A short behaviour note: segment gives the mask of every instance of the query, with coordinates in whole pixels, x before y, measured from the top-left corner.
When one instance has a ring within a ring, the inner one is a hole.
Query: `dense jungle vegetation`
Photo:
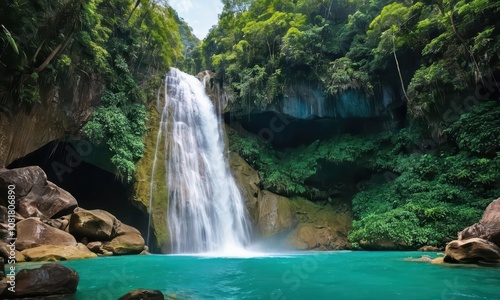
[[[223,0],[224,6],[219,22],[201,43],[192,34],[190,29],[166,3],[146,0],[56,0],[16,0],[1,2],[0,11],[0,113],[18,107],[27,108],[41,102],[41,93],[46,87],[70,84],[76,76],[98,79],[105,84],[99,106],[81,131],[95,143],[106,145],[112,153],[112,161],[120,175],[130,180],[135,170],[135,163],[143,155],[147,100],[155,99],[161,77],[171,65],[192,73],[207,69],[215,71],[237,107],[264,107],[283,97],[285,84],[301,80],[319,87],[325,95],[335,95],[350,90],[358,90],[370,95],[378,86],[388,83],[397,85],[408,116],[406,124],[396,131],[354,135],[343,134],[292,149],[278,150],[250,134],[230,134],[231,150],[239,153],[260,173],[263,188],[288,196],[300,195],[315,201],[331,202],[345,199],[312,181],[329,167],[346,166],[368,170],[370,176],[353,183],[350,196],[355,220],[350,238],[355,247],[386,239],[403,248],[442,244],[456,236],[456,232],[477,221],[486,205],[500,195],[500,79],[500,2],[493,0],[435,0],[413,1],[365,0]]]
[[[369,245],[375,241],[389,240],[402,249],[427,245],[442,245],[456,236],[456,232],[477,221],[486,205],[500,195],[500,113],[498,80],[500,63],[500,2],[484,0],[431,0],[427,1],[345,0],[257,0],[253,1],[226,1],[218,26],[213,29],[199,47],[194,49],[194,59],[201,68],[213,68],[240,104],[263,108],[277,99],[283,98],[284,85],[296,78],[320,86],[324,93],[332,95],[351,89],[362,90],[369,95],[380,82],[398,82],[401,96],[407,108],[408,122],[400,131],[366,135],[341,135],[297,148],[279,151],[251,135],[231,134],[231,149],[240,153],[259,171],[265,188],[286,196],[302,195],[309,198],[336,201],[335,196],[312,184],[311,179],[329,165],[361,167],[371,171],[372,177],[357,182],[352,204],[355,219],[350,237],[355,246]]]
[[[0,7],[0,21],[2,28],[0,35],[0,97],[3,110],[21,106],[29,109],[30,105],[41,102],[40,94],[47,87],[55,85],[62,86],[74,83],[77,76],[103,82],[105,86],[100,102],[91,119],[81,131],[96,144],[105,144],[112,153],[112,162],[121,176],[130,179],[135,169],[135,162],[143,155],[144,147],[143,141],[146,119],[146,100],[156,99],[156,90],[169,66],[188,67],[190,61],[183,56],[200,41],[192,35],[191,30],[173,9],[158,1],[138,0],[85,0],[31,1],[3,1]]]

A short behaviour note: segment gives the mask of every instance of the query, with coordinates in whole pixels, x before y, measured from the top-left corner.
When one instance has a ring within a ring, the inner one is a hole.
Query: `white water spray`
[[[224,141],[221,128],[213,105],[206,93],[203,84],[194,77],[173,68],[165,77],[166,101],[160,126],[161,133],[166,134],[165,150],[168,158],[167,169],[167,186],[169,198],[168,217],[168,224],[173,253],[199,253],[203,252],[228,253],[241,251],[250,239],[250,226],[241,196],[224,158]]]

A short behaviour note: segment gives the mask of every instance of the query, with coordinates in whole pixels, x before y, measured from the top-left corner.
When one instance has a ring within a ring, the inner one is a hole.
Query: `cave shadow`
[[[10,169],[32,166],[39,166],[46,173],[48,180],[67,191],[75,197],[80,207],[88,210],[95,209],[101,209],[111,213],[124,223],[138,229],[146,239],[148,223],[148,214],[144,211],[133,205],[129,199],[132,191],[132,185],[126,183],[111,172],[97,166],[89,161],[94,161],[100,165],[111,166],[100,162],[109,160],[109,155],[87,141],[84,148],[79,141],[61,140],[55,140],[32,152],[23,157],[16,160],[6,167]]]

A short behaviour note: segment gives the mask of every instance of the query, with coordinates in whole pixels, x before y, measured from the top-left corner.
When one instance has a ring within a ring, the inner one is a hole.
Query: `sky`
[[[207,35],[210,28],[218,22],[218,14],[222,11],[223,5],[220,0],[169,0],[168,2],[177,12],[188,24],[193,30],[194,35],[198,37],[201,40]]]

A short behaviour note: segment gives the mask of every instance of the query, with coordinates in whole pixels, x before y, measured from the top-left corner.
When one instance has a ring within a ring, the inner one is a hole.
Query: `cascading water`
[[[166,165],[168,177],[167,186],[169,198],[168,217],[168,224],[173,253],[229,252],[244,248],[250,239],[250,226],[241,196],[224,158],[224,141],[214,106],[205,92],[205,88],[199,80],[172,67],[165,79],[165,105],[159,131],[167,135],[165,139],[165,149],[168,159]]]

